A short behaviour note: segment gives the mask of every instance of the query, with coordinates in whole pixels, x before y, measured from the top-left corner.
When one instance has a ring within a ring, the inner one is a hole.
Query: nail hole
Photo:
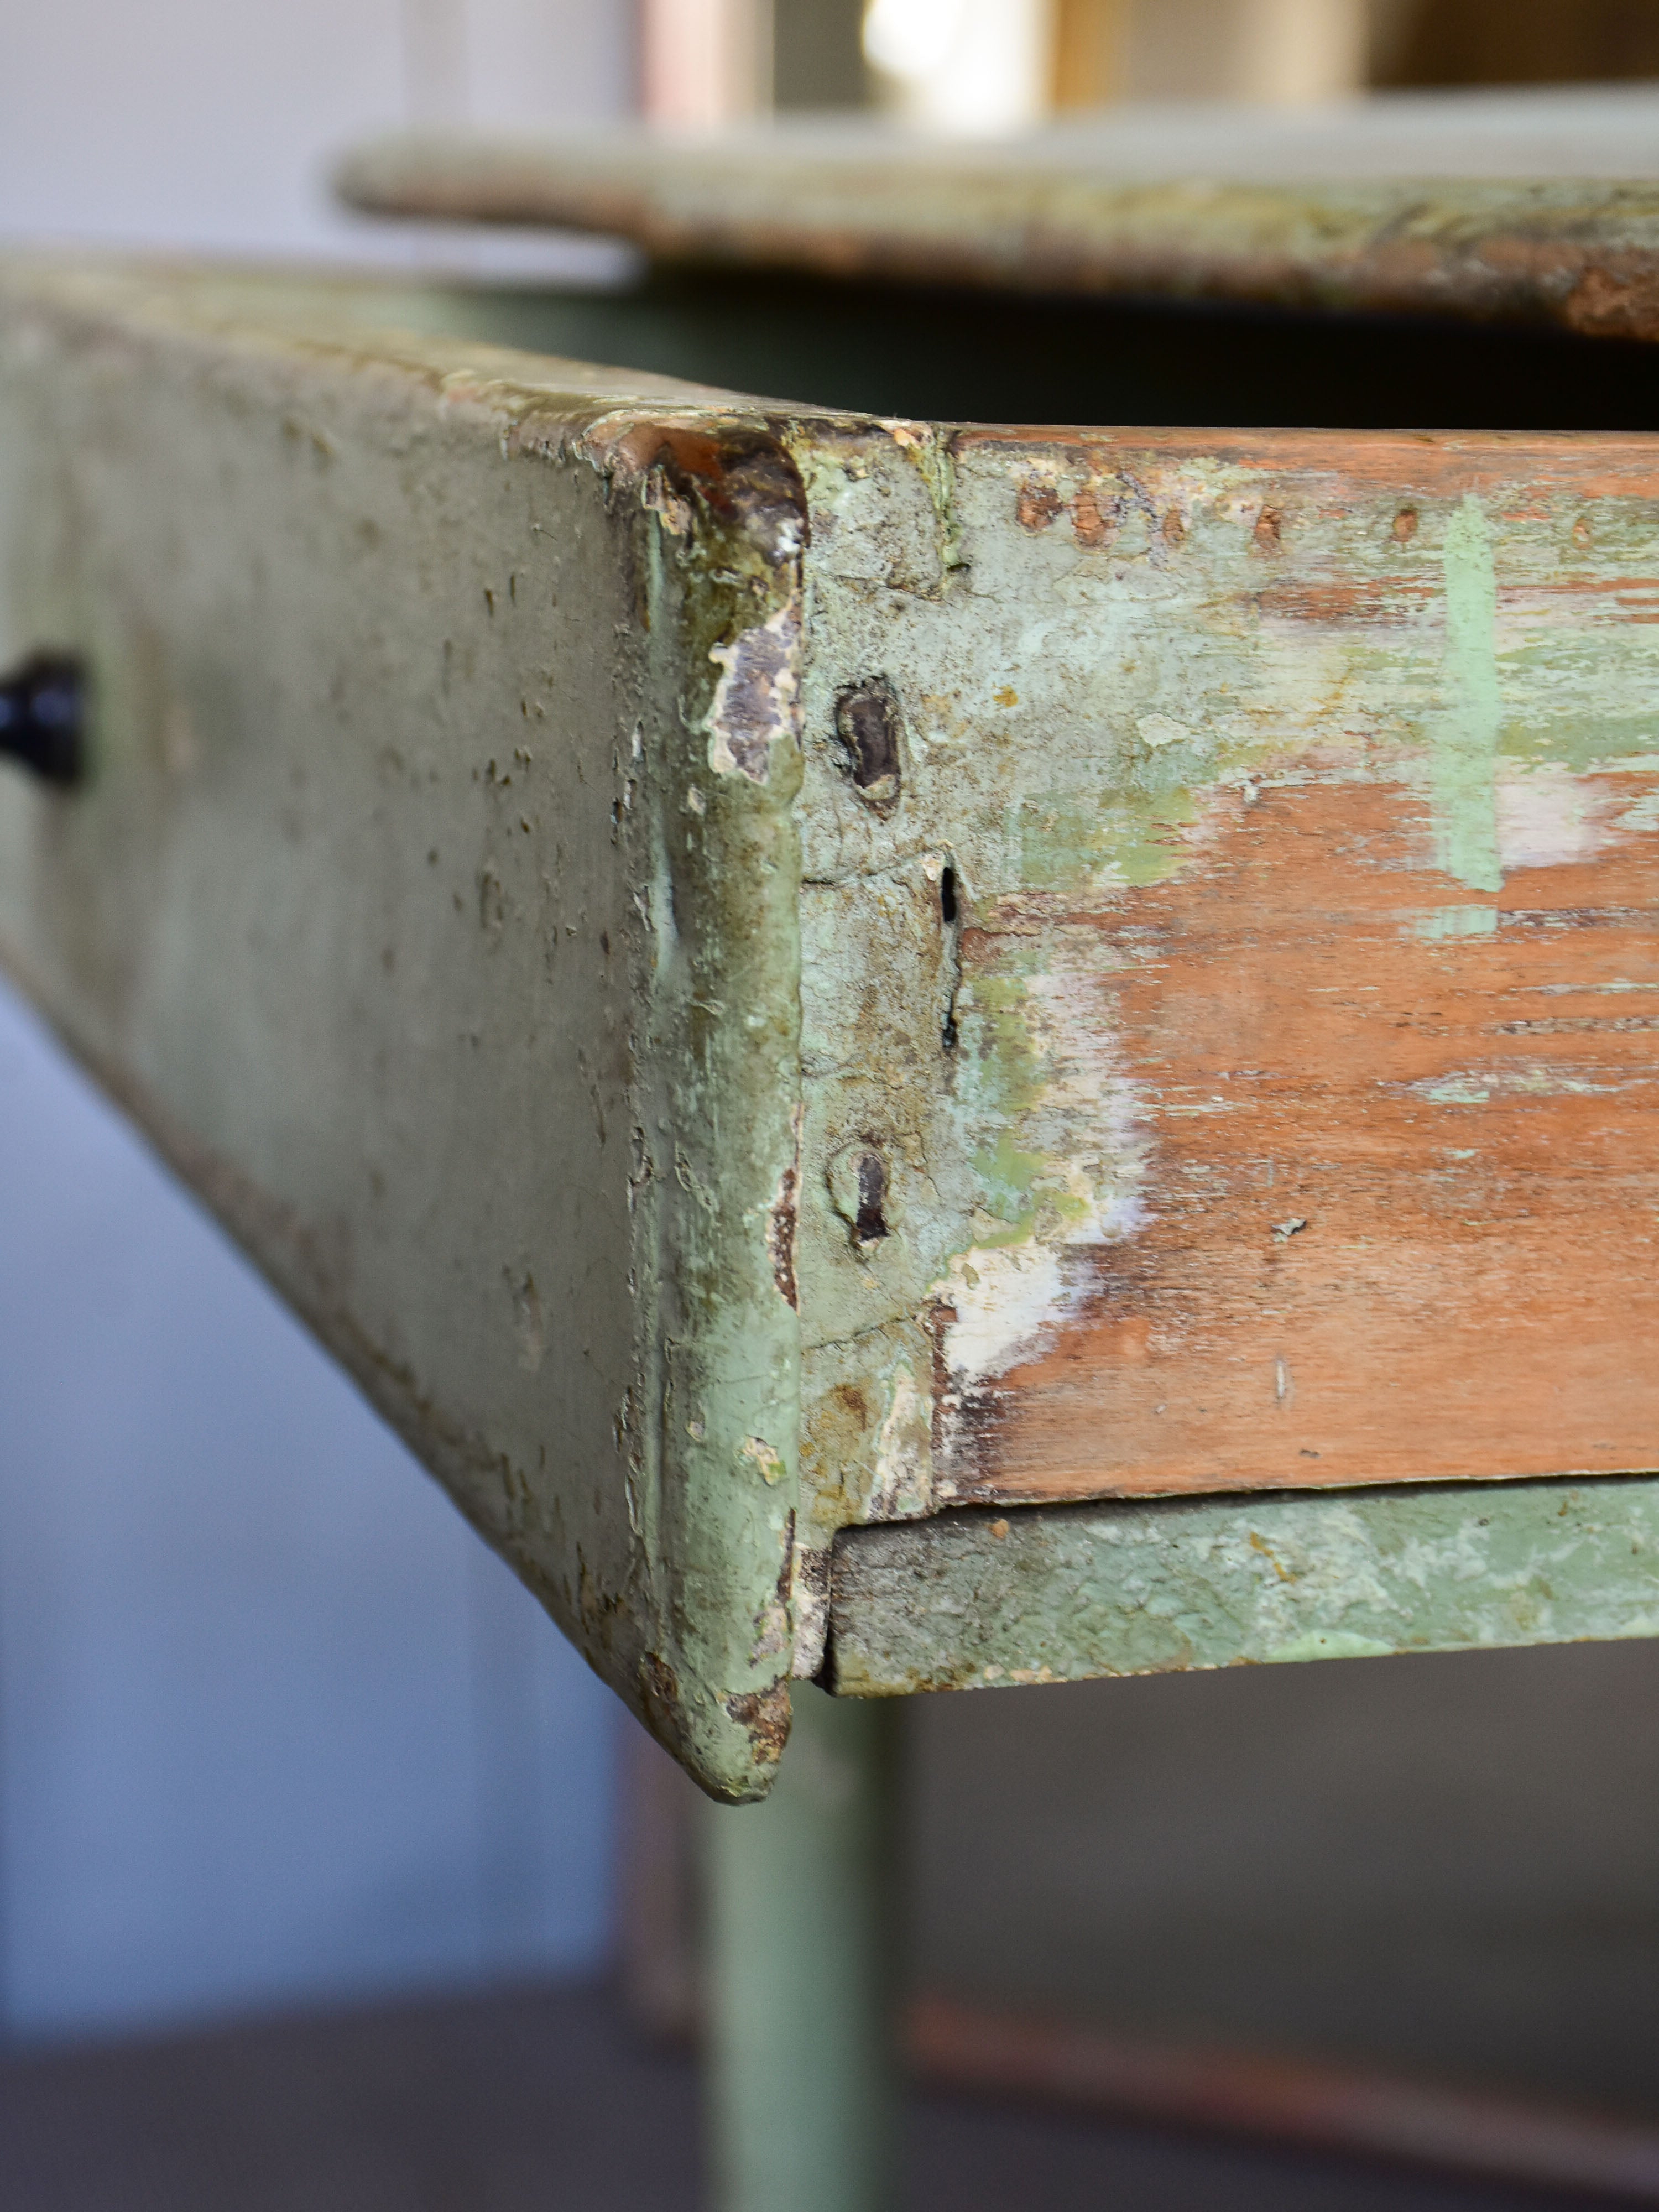
[[[880,1153],[872,1151],[861,1154],[858,1165],[858,1209],[854,1227],[854,1241],[862,1245],[881,1240],[889,1235],[884,1212],[887,1183],[886,1165]]]
[[[897,805],[902,787],[898,708],[893,690],[886,677],[877,677],[843,690],[836,701],[835,722],[854,786],[866,803],[878,814],[887,815]]]
[[[960,981],[960,944],[953,938],[949,947],[954,961],[953,976],[941,1032],[941,1042],[945,1053],[953,1053],[958,1046],[958,1030],[955,1013],[956,997]],[[939,882],[939,908],[942,924],[948,930],[954,930],[958,924],[960,910],[957,874],[953,866],[946,865],[942,871]]]

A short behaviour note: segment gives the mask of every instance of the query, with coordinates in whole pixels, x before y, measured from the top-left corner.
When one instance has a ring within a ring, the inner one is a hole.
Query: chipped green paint
[[[866,1480],[887,1400],[872,1382],[864,1436],[831,1381],[849,1346],[931,1340],[933,1468],[908,1491],[948,1504],[953,1397],[1045,1341],[1091,1246],[1132,1244],[1158,1121],[1112,1054],[1100,996],[1110,964],[1085,921],[1130,891],[1176,879],[1266,793],[1311,779],[1417,793],[1425,862],[1474,896],[1402,917],[1401,927],[1431,944],[1491,939],[1506,847],[1523,868],[1538,847],[1590,849],[1626,817],[1607,814],[1605,777],[1652,778],[1658,765],[1659,625],[1626,619],[1625,601],[1659,556],[1659,500],[1610,481],[1576,485],[1571,440],[1540,440],[1524,457],[1500,439],[1376,438],[1354,496],[1337,501],[1323,489],[1356,458],[1354,440],[1271,434],[1137,444],[1134,434],[937,434],[951,452],[950,527],[916,488],[914,425],[898,443],[878,426],[799,442],[810,513],[801,816],[806,908],[836,919],[805,927],[805,1030],[838,1042],[805,1062],[801,1236],[805,1354],[803,1574],[822,1588],[829,1532],[885,1511],[885,1496]],[[881,819],[861,805],[827,736],[838,688],[880,671],[897,687],[907,749],[902,803]],[[855,1253],[812,1165],[857,1137],[889,1135],[903,1224],[876,1247]],[[919,880],[908,929],[920,967],[894,951],[890,887],[902,870],[947,852],[959,887],[961,953],[953,954]],[[957,962],[950,1049],[934,1030],[938,959]],[[823,1646],[817,1605],[804,1608],[797,1665],[811,1672]],[[1462,1073],[1439,1103],[1478,1103],[1490,1081]],[[905,998],[925,969],[920,1018],[905,1019]],[[1221,1110],[1201,1097],[1158,1112]],[[1646,797],[1622,797],[1633,829]]]
[[[1428,910],[1416,920],[1416,933],[1426,942],[1447,942],[1494,934],[1498,915],[1496,908],[1467,905]]]
[[[1117,809],[1113,834],[1105,849],[1108,863],[1126,886],[1139,887],[1163,881],[1178,869],[1183,853],[1179,832],[1197,822],[1197,810],[1188,792],[1179,789],[1146,801],[1136,813]]]
[[[651,1364],[639,1450],[658,1528],[656,1607],[671,1635],[678,1694],[653,1724],[714,1795],[739,1800],[764,1794],[787,1733],[799,1442],[799,1320],[781,1282],[776,1213],[794,1188],[799,1052],[798,844],[793,811],[800,775],[797,712],[801,518],[799,480],[754,423],[703,414],[694,421],[622,427],[604,449],[613,488],[638,500],[649,670],[642,691],[642,793],[628,811],[638,840],[634,867],[653,919],[635,989],[647,1017],[635,1218],[650,1224],[635,1272]],[[654,1654],[641,1672],[650,1698]]]
[[[1498,850],[1496,763],[1503,716],[1496,654],[1497,586],[1491,531],[1479,501],[1468,495],[1445,529],[1443,552],[1446,615],[1444,676],[1448,701],[1432,734],[1432,773],[1437,851],[1444,872],[1472,889],[1496,892],[1504,883]]]
[[[50,801],[9,774],[0,782],[0,954],[62,1032],[231,1230],[607,1680],[713,1794],[749,1799],[769,1787],[787,1728],[799,1327],[786,1287],[799,1079],[798,624],[801,495],[762,416],[668,381],[377,328],[440,317],[434,297],[232,276],[22,265],[0,271],[0,623],[10,653],[44,638],[87,653],[99,702],[96,772],[84,792]]]
[[[836,1540],[831,1607],[836,1688],[842,1694],[866,1697],[1328,1658],[1652,1636],[1659,1632],[1659,1480],[1631,1477],[1590,1480],[1418,1486],[1319,1495],[1173,1500],[1009,1511],[959,1510],[902,1527],[848,1530]]]

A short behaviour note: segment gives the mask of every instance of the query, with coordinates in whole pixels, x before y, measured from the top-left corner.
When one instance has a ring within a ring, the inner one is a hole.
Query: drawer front
[[[1647,1352],[1659,1315],[1651,1260],[1659,1191],[1659,441],[1632,437],[963,431],[927,444],[872,434],[816,460],[805,726],[805,1468],[828,1526],[966,1504],[1651,1468],[1659,1462],[1659,1377]],[[880,789],[859,784],[860,714],[895,761]],[[869,1155],[884,1204],[861,1223],[849,1160]]]

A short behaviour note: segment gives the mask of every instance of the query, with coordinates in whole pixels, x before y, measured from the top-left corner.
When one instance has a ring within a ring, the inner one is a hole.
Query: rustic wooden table
[[[588,223],[680,263],[612,295],[497,295],[458,287],[14,260],[0,277],[0,643],[21,663],[0,739],[22,764],[0,793],[0,956],[658,1738],[725,1802],[771,1802],[709,1832],[720,2202],[746,2212],[848,2212],[881,2201],[887,2175],[890,1704],[900,1694],[1159,1669],[1659,1633],[1659,1293],[1651,1261],[1658,1184],[1659,399],[1643,348],[1659,331],[1659,102],[1418,107],[1196,139],[1177,122],[969,149],[809,131],[710,144],[395,143],[349,165],[349,195],[380,210]],[[757,400],[692,378],[791,384],[845,406]]]

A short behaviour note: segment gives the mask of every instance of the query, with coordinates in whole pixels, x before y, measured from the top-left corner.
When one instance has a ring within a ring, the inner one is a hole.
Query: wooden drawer
[[[1034,429],[836,413],[493,345],[492,328],[669,362],[714,344],[682,288],[537,306],[451,290],[15,263],[0,286],[0,640],[82,656],[91,683],[88,773],[67,791],[9,775],[0,793],[0,954],[613,1685],[715,1795],[763,1791],[787,1730],[789,1674],[830,1675],[860,1692],[1318,1652],[1652,1632],[1651,1486],[1577,1480],[1659,1469],[1651,1252],[1658,1185],[1659,439],[1648,430]],[[815,310],[759,290],[718,341],[810,374]],[[1176,1578],[1125,1604],[1122,1560],[1148,1542]],[[1624,356],[1577,352],[1560,374],[1603,392]],[[1146,1640],[1147,1613],[1207,1622]]]

